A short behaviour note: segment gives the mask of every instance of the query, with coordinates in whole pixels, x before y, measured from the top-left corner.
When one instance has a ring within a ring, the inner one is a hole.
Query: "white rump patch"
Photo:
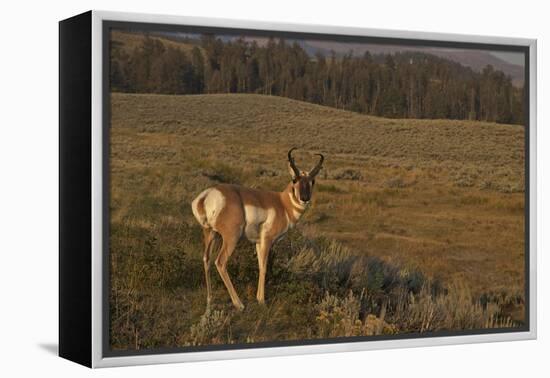
[[[216,222],[218,216],[225,206],[226,200],[222,192],[214,188],[210,188],[204,201],[204,205],[206,216],[207,223],[213,228],[215,228]]]
[[[201,211],[199,211],[198,205],[201,200],[209,193],[211,189],[207,189],[203,191],[191,202],[192,211],[193,215],[202,226],[207,226],[206,214],[201,214]]]

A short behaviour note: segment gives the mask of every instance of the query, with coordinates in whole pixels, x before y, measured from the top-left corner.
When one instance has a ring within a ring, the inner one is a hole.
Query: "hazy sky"
[[[512,52],[491,52],[492,55],[505,61],[511,64],[513,64],[523,66],[524,64],[524,54],[520,53]]]

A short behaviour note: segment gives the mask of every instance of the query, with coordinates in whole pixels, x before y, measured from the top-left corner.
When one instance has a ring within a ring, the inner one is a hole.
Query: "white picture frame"
[[[99,11],[92,11],[86,14],[84,24],[89,26],[91,35],[90,48],[91,64],[90,96],[89,103],[91,115],[90,123],[91,153],[90,181],[91,185],[91,227],[89,231],[90,253],[90,286],[91,334],[89,340],[83,338],[82,343],[90,343],[89,358],[73,358],[68,346],[64,350],[63,339],[60,335],[60,354],[94,368],[164,363],[169,363],[306,354],[447,345],[535,339],[537,335],[536,264],[537,238],[537,163],[536,159],[537,117],[536,101],[537,91],[537,45],[536,40],[529,39],[372,29],[299,24],[269,23],[253,21],[145,14]],[[264,347],[185,352],[177,352],[131,355],[109,356],[104,351],[105,316],[103,307],[105,291],[103,274],[105,265],[104,256],[105,241],[104,226],[104,159],[105,154],[104,115],[104,52],[105,34],[104,22],[117,22],[204,26],[209,27],[299,33],[314,33],[349,36],[359,36],[447,42],[521,46],[528,49],[529,61],[527,82],[529,90],[529,111],[528,180],[529,215],[528,256],[528,281],[529,285],[528,310],[528,330],[517,332],[475,334],[469,335],[419,337],[387,340],[360,341],[324,344]],[[75,314],[67,312],[64,321]],[[64,338],[72,331],[66,328]],[[61,303],[61,307],[65,312],[67,307]],[[80,326],[74,333],[83,331]],[[66,278],[62,283],[69,284]],[[75,197],[75,201],[83,200]]]

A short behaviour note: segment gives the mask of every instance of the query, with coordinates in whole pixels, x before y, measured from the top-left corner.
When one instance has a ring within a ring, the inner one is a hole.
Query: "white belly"
[[[244,231],[246,238],[252,242],[258,242],[264,233],[271,231],[274,221],[276,213],[274,209],[270,208],[266,209],[249,205],[245,205],[245,229]]]

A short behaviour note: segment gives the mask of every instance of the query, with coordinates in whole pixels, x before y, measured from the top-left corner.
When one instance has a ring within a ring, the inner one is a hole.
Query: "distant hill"
[[[142,46],[145,35],[143,32],[134,32],[114,30],[111,33],[111,40],[120,46],[122,50],[129,54],[137,48]],[[186,53],[190,53],[192,49],[197,45],[193,44],[187,43],[179,39],[176,39],[156,33],[148,35],[154,40],[160,41],[166,47],[171,47]]]
[[[470,68],[477,72],[481,72],[487,65],[491,65],[494,69],[502,71],[506,75],[511,76],[514,86],[519,87],[523,87],[525,71],[523,65],[510,62],[488,51],[482,50],[477,50],[413,46],[380,44],[368,43],[347,43],[316,40],[286,39],[290,42],[296,42],[312,57],[319,52],[326,56],[330,55],[334,51],[338,57],[353,51],[355,55],[361,55],[368,51],[370,54],[394,54],[400,52],[422,52],[453,61]],[[175,41],[182,40],[187,41],[198,38],[198,34],[180,33],[159,33],[158,35],[164,36]],[[269,38],[263,37],[247,36],[243,38],[249,42],[256,41],[260,46],[264,46]],[[237,36],[224,35],[219,37],[225,41],[236,40]]]
[[[488,51],[429,47],[380,44],[368,43],[348,43],[314,40],[286,39],[290,42],[297,42],[311,57],[318,53],[328,56],[334,51],[338,57],[353,51],[354,55],[362,55],[367,51],[373,55],[378,54],[394,54],[400,52],[422,52],[453,61],[470,68],[477,72],[481,72],[487,65],[491,65],[495,69],[501,71],[506,75],[511,77],[513,85],[517,87],[523,87],[525,74],[523,65],[515,64],[506,61]],[[194,46],[188,42],[198,39],[199,34],[163,32],[154,33],[155,38],[164,41],[168,41],[170,46],[179,48],[190,49]],[[133,47],[144,34],[131,34],[118,31],[113,35],[113,39],[125,42],[128,47]],[[244,38],[247,42],[256,41],[260,46],[264,46],[269,38],[249,36]],[[234,40],[238,37],[224,35],[219,37],[225,41]]]
[[[427,47],[392,45],[371,44],[353,43],[344,43],[321,41],[307,40],[302,42],[304,48],[312,55],[318,52],[325,54],[330,54],[332,50],[338,55],[348,54],[352,49],[355,55],[361,55],[368,51],[370,54],[394,54],[398,52],[422,52],[426,53],[457,62],[474,70],[479,72],[488,65],[492,65],[497,70],[501,71],[512,78],[515,86],[522,86],[524,81],[524,67],[519,65],[509,63],[487,51],[479,50],[473,50]]]

